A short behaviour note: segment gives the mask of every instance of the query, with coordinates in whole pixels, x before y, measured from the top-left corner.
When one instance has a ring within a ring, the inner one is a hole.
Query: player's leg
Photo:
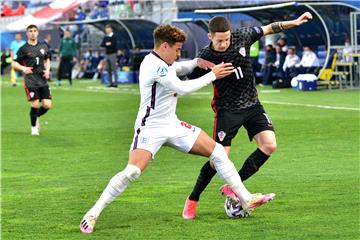
[[[190,152],[202,156],[209,157],[211,161],[213,161],[215,167],[219,175],[231,188],[236,194],[246,214],[250,214],[252,210],[274,198],[275,194],[271,193],[266,195],[258,194],[251,194],[246,188],[243,184],[239,175],[233,163],[229,158],[224,148],[221,144],[217,143],[212,139],[204,132],[202,131],[196,141],[193,147]],[[209,155],[210,151],[212,153]]]
[[[202,156],[207,157],[212,161],[220,177],[227,183],[228,183],[237,195],[243,206],[244,210],[250,212],[252,210],[249,204],[253,201],[253,196],[245,187],[242,183],[233,163],[229,159],[223,146],[217,143],[206,134],[205,132],[198,128],[187,123],[178,121],[180,122],[175,122],[172,126],[172,136],[169,138],[168,143],[179,150]],[[188,217],[185,212],[182,216],[187,219],[195,217]]]
[[[197,155],[208,157],[213,163],[220,177],[230,185],[238,195],[242,202],[248,201],[251,197],[251,194],[245,187],[242,183],[233,163],[230,160],[223,146],[217,143],[212,139],[203,131],[202,131],[193,146],[190,152]]]
[[[244,127],[247,129],[250,140],[255,139],[258,147],[245,161],[239,173],[243,181],[247,179],[257,172],[262,165],[268,160],[271,154],[275,151],[277,146],[276,141],[274,129],[272,123],[270,119],[261,106],[260,106],[255,109],[256,113],[252,118],[245,122]]]
[[[39,102],[40,96],[39,98],[39,93],[38,89],[34,88],[28,88],[25,82],[24,86],[27,97],[28,100],[31,106],[30,113],[31,132],[31,135],[39,135],[38,129],[36,127],[36,120],[38,111],[40,104],[40,100]]]
[[[40,122],[39,118],[43,115],[48,112],[48,111],[52,106],[52,97],[50,91],[49,86],[45,86],[38,89],[39,97],[41,100],[42,106],[38,108],[36,123],[36,127],[40,130]]]
[[[85,215],[81,221],[80,226],[80,230],[84,233],[92,233],[97,219],[101,213],[103,209],[117,197],[124,192],[130,182],[135,181],[141,174],[141,173],[146,167],[152,158],[152,155],[149,151],[141,149],[136,149],[130,152],[128,164],[124,169],[111,178],[108,184],[95,204]]]
[[[39,99],[32,99],[34,100],[30,100],[31,108],[30,112],[31,130],[31,135],[39,135],[39,132],[37,126],[36,128],[36,123],[38,111],[39,109],[40,103]]]
[[[85,215],[80,224],[81,231],[85,233],[92,233],[96,220],[104,208],[125,190],[129,183],[137,179],[166,140],[167,136],[166,135],[168,131],[162,131],[162,126],[156,129],[148,128],[137,129],[130,149],[128,165],[126,166],[124,170],[116,174],[109,182],[107,186],[96,203]]]
[[[214,134],[213,136],[215,141],[223,145],[227,154],[229,154],[232,139],[235,137],[241,125],[236,121],[234,121],[234,117],[231,116],[233,115],[224,111],[215,115],[214,128]],[[188,216],[195,216],[195,212],[196,211],[192,210],[199,200],[202,193],[206,188],[216,173],[215,167],[213,165],[210,161],[207,161],[202,167],[199,175],[191,193],[186,201],[184,208],[184,213],[189,212],[189,213],[193,212],[194,214],[188,214]]]

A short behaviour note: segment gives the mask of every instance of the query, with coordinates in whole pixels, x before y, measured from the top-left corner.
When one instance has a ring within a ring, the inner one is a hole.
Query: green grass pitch
[[[103,211],[92,236],[80,234],[79,223],[84,213],[93,205],[112,176],[126,165],[129,147],[133,136],[133,126],[139,104],[138,85],[122,85],[116,90],[105,88],[98,83],[76,81],[71,89],[65,81],[62,87],[56,87],[52,82],[53,109],[41,119],[41,136],[30,136],[29,106],[22,86],[12,87],[5,76],[1,83],[1,98],[2,104],[1,123],[1,180],[1,239],[133,239],[291,239],[338,239],[360,239],[359,128],[359,90],[345,90],[302,92],[291,89],[273,91],[269,88],[259,88],[259,95],[266,110],[273,120],[277,135],[278,149],[258,173],[244,183],[253,192],[276,192],[278,197],[274,201],[254,211],[251,217],[244,219],[228,219],[223,210],[224,199],[217,190],[223,184],[219,177],[215,177],[202,196],[198,210],[198,217],[193,221],[184,221],[181,216],[184,201],[190,192],[205,158],[184,154],[164,146],[137,182],[131,184],[125,192]],[[201,127],[212,136],[213,113],[210,107],[212,92],[210,85],[198,93],[180,98],[178,104],[178,115],[180,119]],[[255,148],[255,144],[249,142],[243,128],[234,142],[230,157],[239,169],[245,159]]]

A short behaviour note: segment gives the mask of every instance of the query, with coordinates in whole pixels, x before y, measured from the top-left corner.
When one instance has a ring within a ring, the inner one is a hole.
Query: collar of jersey
[[[161,58],[155,51],[152,51],[151,53],[163,61],[169,66],[171,66],[171,65],[166,63],[166,61]]]
[[[33,45],[28,42],[25,43],[31,46],[36,46],[40,43],[39,42],[38,40],[37,43],[34,45]]]

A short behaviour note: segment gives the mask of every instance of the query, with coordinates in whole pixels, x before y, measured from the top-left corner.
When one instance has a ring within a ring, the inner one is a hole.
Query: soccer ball
[[[239,201],[235,201],[232,199],[228,197],[225,200],[224,206],[225,212],[226,213],[228,217],[233,218],[241,218],[246,216],[246,215]]]

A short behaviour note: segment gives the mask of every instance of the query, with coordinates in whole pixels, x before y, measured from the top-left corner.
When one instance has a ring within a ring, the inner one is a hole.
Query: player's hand
[[[197,66],[202,69],[206,70],[211,69],[215,66],[215,64],[209,61],[205,60],[201,58],[198,58],[197,62]]]
[[[43,77],[45,77],[45,79],[49,79],[50,73],[50,72],[51,71],[47,70],[42,71],[44,72]]]
[[[232,63],[225,63],[223,62],[219,64],[214,66],[212,69],[212,72],[216,75],[216,79],[220,79],[225,77],[233,73],[234,71],[234,66],[233,68]]]
[[[305,12],[305,13],[300,16],[300,17],[295,20],[297,26],[301,25],[307,22],[313,18],[311,13],[309,12]]]
[[[32,74],[33,72],[32,71],[33,67],[23,67],[22,70],[23,73],[26,74]]]

